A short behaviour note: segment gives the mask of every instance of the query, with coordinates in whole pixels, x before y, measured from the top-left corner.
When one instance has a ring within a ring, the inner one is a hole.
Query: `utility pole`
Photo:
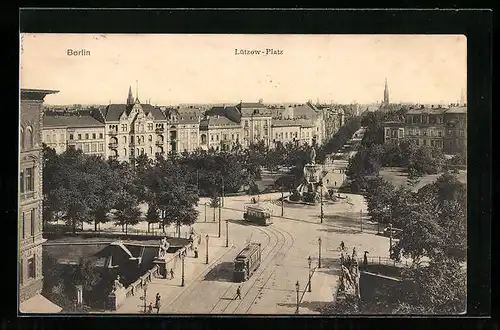
[[[218,236],[220,239],[221,235],[221,211],[222,207],[220,202],[219,205],[219,215],[218,230]]]
[[[209,237],[207,233],[206,238],[206,264],[208,264],[208,257],[209,251],[208,253],[209,245]]]
[[[321,236],[318,240],[319,253],[318,264],[318,268],[321,268],[321,242],[322,244]]]
[[[392,223],[389,223],[390,237],[389,252],[389,257],[392,258],[392,230],[393,232],[392,227]]]
[[[204,211],[205,218],[206,219],[204,219],[206,223],[207,221],[207,203],[206,201],[204,205],[205,209],[205,213]]]
[[[185,257],[183,253],[182,255],[182,268],[181,283],[181,287],[184,287],[185,283],[184,271],[184,267]]]
[[[320,223],[323,223],[324,212],[323,209],[323,185],[321,181],[320,183],[320,188],[321,186],[320,193]]]
[[[281,217],[285,216],[284,215],[284,200],[283,185],[281,185]]]
[[[222,207],[224,207],[224,189],[225,191],[224,186],[224,179],[223,177],[221,178],[222,184],[222,195],[221,193],[222,199]]]
[[[226,247],[228,247],[228,243],[229,239],[228,240],[229,235],[228,226],[228,219],[226,219]]]
[[[362,210],[360,210],[360,220],[361,228],[361,232],[363,232],[363,221],[362,214]]]

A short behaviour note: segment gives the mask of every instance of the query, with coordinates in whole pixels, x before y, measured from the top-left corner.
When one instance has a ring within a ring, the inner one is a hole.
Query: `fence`
[[[152,269],[148,271],[134,282],[128,286],[125,290],[125,295],[127,298],[131,296],[135,296],[135,294],[139,291],[144,288],[144,286],[148,283],[152,281],[153,276],[157,275],[158,270],[158,266],[155,265]]]

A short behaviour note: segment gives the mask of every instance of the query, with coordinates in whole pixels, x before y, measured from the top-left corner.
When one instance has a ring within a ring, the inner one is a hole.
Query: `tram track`
[[[271,243],[268,243],[265,248],[261,250],[261,256],[265,255],[256,271],[250,279],[253,283],[248,290],[245,290],[235,309],[238,308],[241,303],[249,293],[251,288],[255,285],[255,283],[263,272],[266,270],[265,266],[267,266],[269,262],[273,258],[275,250],[279,251],[284,244],[285,240],[283,235],[283,242],[280,242],[279,236],[268,227],[264,229],[259,227],[255,227],[269,237],[271,242],[271,237],[270,232],[276,240],[269,252],[266,255],[264,251]],[[235,287],[238,286],[245,287],[245,282],[241,284],[237,283],[231,284],[224,293],[210,312],[210,314],[224,314],[234,301],[235,294]],[[229,297],[227,296],[229,291],[234,291]]]
[[[283,247],[284,245],[285,247],[286,240],[285,236],[283,233],[287,234],[290,238],[290,245],[283,254],[283,256],[281,257],[276,265],[263,284],[258,288],[254,298],[250,301],[249,307],[245,309],[245,313],[242,314],[247,314],[254,305],[255,301],[259,297],[269,281],[273,276],[276,271],[279,264],[287,255],[288,253],[292,248],[294,244],[294,240],[293,235],[289,232],[283,229],[278,229],[274,228],[272,229],[278,231],[283,235],[284,241]],[[233,314],[237,309],[239,306],[239,304],[235,310],[234,310]],[[258,282],[258,278],[257,280],[254,284],[254,285]],[[277,254],[278,255],[279,251]]]

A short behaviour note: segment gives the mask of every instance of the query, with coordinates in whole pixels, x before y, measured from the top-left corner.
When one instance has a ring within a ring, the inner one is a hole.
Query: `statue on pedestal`
[[[161,239],[159,249],[157,258],[164,258],[166,255],[167,251],[169,247],[169,243],[167,241],[166,237],[165,237]]]
[[[316,152],[314,147],[313,147],[310,154],[310,164],[315,164],[316,156]]]
[[[123,288],[123,284],[120,283],[120,277],[118,274],[117,277],[114,281],[112,287],[112,292],[114,293],[119,289]]]

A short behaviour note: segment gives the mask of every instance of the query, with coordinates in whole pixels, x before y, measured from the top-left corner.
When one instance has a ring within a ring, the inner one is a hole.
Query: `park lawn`
[[[379,173],[383,178],[397,187],[402,186],[407,186],[407,174],[404,168],[390,167],[386,167],[381,169]],[[413,189],[417,190],[428,184],[433,183],[441,174],[424,175]],[[460,170],[458,177],[459,181],[465,184],[467,183],[467,170]]]

